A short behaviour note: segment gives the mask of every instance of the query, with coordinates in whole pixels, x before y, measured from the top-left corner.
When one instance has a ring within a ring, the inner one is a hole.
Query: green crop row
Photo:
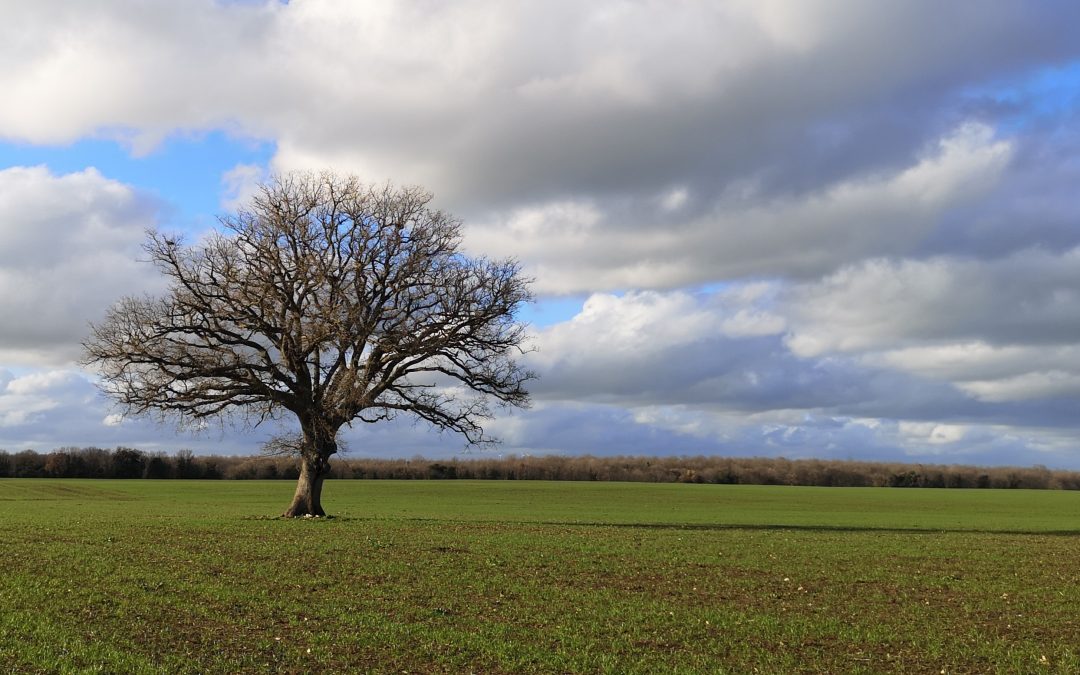
[[[323,501],[336,518],[303,521],[273,519],[288,502],[290,486],[280,483],[12,480],[0,482],[0,672],[733,672],[1079,672],[1080,638],[1080,494],[1035,491],[957,491],[594,483],[328,482]]]

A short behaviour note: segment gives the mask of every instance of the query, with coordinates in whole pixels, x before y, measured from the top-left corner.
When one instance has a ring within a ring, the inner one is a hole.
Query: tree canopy
[[[519,364],[526,330],[514,315],[532,296],[516,261],[469,257],[460,250],[461,222],[431,206],[432,194],[418,187],[367,186],[353,176],[284,174],[261,186],[248,207],[221,218],[221,230],[189,246],[176,236],[150,232],[144,249],[168,281],[168,290],[161,296],[126,297],[118,302],[84,342],[85,362],[100,369],[102,389],[129,414],[152,414],[188,423],[238,412],[257,423],[290,414],[301,429],[296,446],[302,464],[297,493],[286,515],[323,515],[320,496],[328,460],[336,452],[339,429],[356,421],[374,423],[406,414],[462,435],[471,444],[492,442],[482,428],[496,405],[525,406],[530,399],[524,385],[533,376]]]

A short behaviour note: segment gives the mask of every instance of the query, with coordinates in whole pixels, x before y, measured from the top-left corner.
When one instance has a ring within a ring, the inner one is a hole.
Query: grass
[[[0,480],[0,672],[733,672],[1080,672],[1080,492],[815,488],[594,483],[341,481],[328,483],[323,500],[336,519],[291,521],[268,518],[286,507],[293,485],[283,482],[104,481]]]

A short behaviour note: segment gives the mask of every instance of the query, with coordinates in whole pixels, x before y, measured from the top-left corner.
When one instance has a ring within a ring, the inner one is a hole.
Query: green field
[[[871,489],[654,484],[436,481],[329,481],[323,502],[335,519],[288,521],[274,518],[287,504],[294,486],[287,482],[116,481],[0,479],[0,672],[753,672],[1032,672],[1080,672],[1080,492]]]

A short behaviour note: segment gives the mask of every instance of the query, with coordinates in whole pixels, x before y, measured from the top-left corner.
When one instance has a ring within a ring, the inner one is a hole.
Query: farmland
[[[1080,493],[1055,491],[898,489],[505,481],[331,481],[323,497],[334,518],[296,521],[273,518],[287,505],[293,486],[287,482],[21,480],[0,480],[0,672],[261,672],[750,672],[1080,672]]]

